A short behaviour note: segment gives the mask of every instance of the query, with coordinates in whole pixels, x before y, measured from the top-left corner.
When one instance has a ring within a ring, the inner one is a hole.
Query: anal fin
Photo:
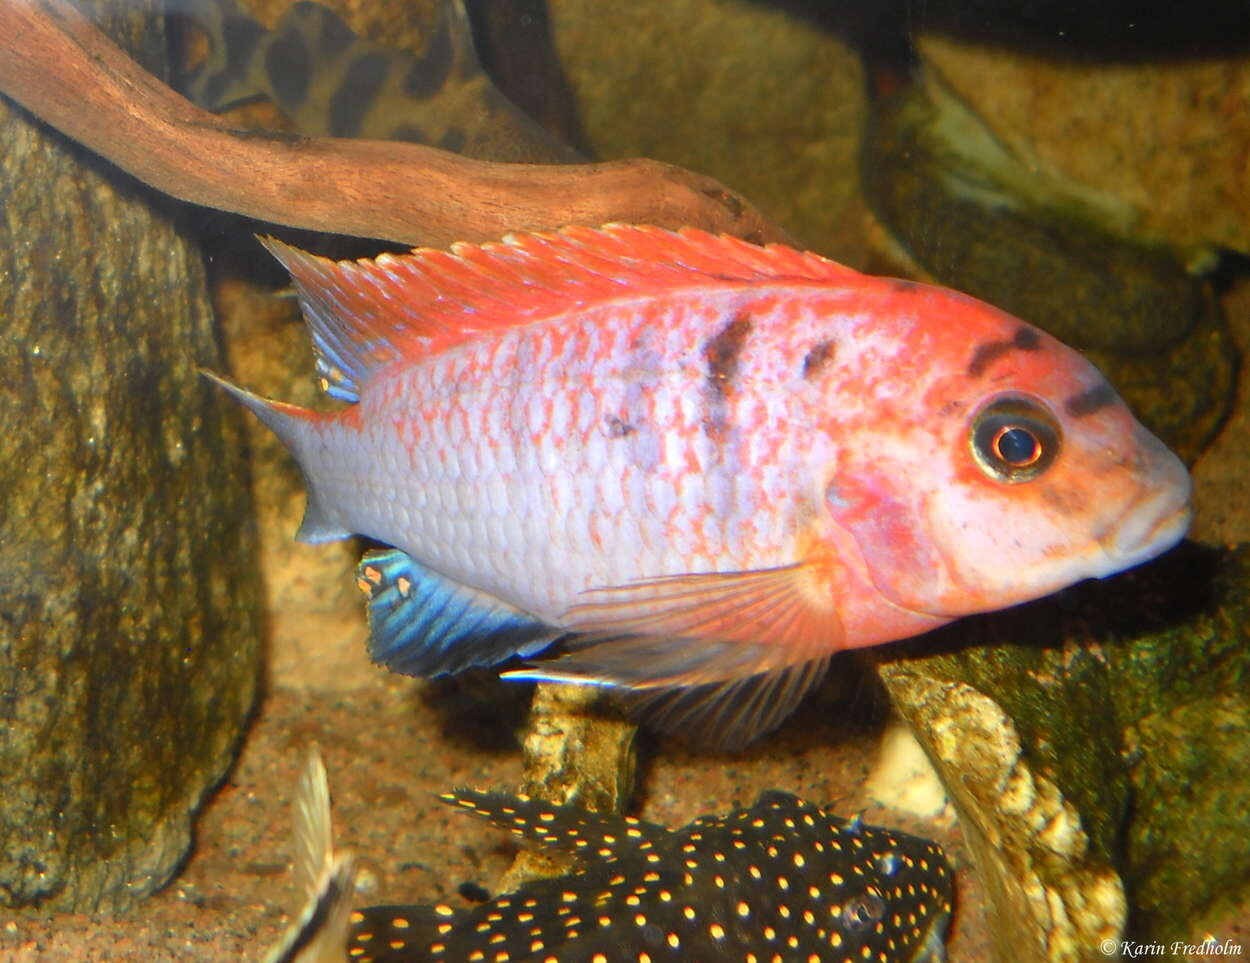
[[[358,584],[367,597],[370,628],[369,652],[375,662],[399,673],[427,678],[456,673],[472,667],[495,665],[513,656],[531,657],[539,652],[563,632],[490,595],[453,581],[420,565],[403,551],[391,549],[366,553],[358,568]]]

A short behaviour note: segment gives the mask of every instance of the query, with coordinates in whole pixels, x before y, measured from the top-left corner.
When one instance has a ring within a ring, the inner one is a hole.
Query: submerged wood
[[[549,166],[489,163],[407,143],[292,136],[272,132],[239,130],[190,103],[130,59],[66,0],[0,0],[0,90],[48,123],[152,187],[186,201],[293,227],[441,247],[458,240],[485,241],[512,231],[548,230],[570,223],[594,225],[616,220],[674,227],[689,225],[761,242],[786,240],[785,234],[745,200],[711,178],[671,165],[640,159],[597,164]]]

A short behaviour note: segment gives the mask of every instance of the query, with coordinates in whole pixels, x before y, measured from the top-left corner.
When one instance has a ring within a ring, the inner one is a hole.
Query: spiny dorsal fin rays
[[[562,806],[524,796],[467,789],[457,789],[437,797],[443,802],[457,807],[527,840],[549,848],[572,853],[594,852],[598,858],[605,858],[603,850],[615,851],[619,848],[626,852],[649,849],[670,835],[671,831],[665,827],[612,813],[596,813],[573,806]]]
[[[711,281],[752,283],[785,279],[800,283],[844,283],[860,274],[816,255],[777,245],[758,247],[740,239],[687,229],[675,233],[654,227],[613,224],[600,228],[569,227],[553,233],[508,236],[502,241],[483,245],[455,244],[450,252],[423,248],[404,255],[383,254],[375,259],[336,262],[304,252],[269,237],[261,241],[291,273],[324,368],[343,374],[341,396],[350,398],[377,368],[399,357],[417,361],[486,332],[525,324],[619,296],[635,297]]]

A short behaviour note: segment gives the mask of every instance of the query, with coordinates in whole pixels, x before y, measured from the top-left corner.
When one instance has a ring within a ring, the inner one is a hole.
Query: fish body
[[[501,794],[464,791],[442,797],[538,845],[576,855],[579,867],[569,875],[534,881],[472,908],[379,906],[354,912],[349,944],[349,959],[379,963],[407,961],[531,960],[598,961],[759,959],[897,962],[944,961],[944,940],[952,904],[952,872],[940,847],[925,839],[836,817],[785,792],[763,793],[753,806],[699,819],[676,831],[628,817],[605,815]]]
[[[208,55],[176,83],[186,96],[204,109],[219,111],[255,98],[267,98],[303,134],[417,142],[485,160],[531,163],[574,163],[583,159],[504,96],[485,74],[473,43],[471,27],[462,0],[442,0],[436,6],[437,17],[420,56],[359,37],[329,8],[306,0],[290,5],[271,31],[256,20],[235,0],[168,0],[169,13],[193,24],[208,40]]]
[[[300,537],[311,542],[361,533],[395,547],[362,563],[360,583],[370,597],[373,655],[382,664],[426,676],[537,653],[560,636],[565,654],[519,674],[641,691],[661,723],[734,744],[776,724],[820,676],[832,652],[910,637],[963,615],[1014,605],[1088,577],[1104,577],[1156,555],[1180,539],[1189,521],[1189,477],[1178,459],[1140,425],[1095,367],[1050,336],[986,304],[947,289],[864,275],[814,255],[704,234],[616,225],[351,262],[330,262],[273,242],[269,246],[291,272],[310,326],[324,385],[350,407],[321,415],[229,388],[281,437],[305,471],[310,501]]]

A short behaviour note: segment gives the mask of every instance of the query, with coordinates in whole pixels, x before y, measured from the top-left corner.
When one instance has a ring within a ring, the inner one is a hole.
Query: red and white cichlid
[[[1189,523],[1190,480],[1180,460],[1136,421],[1104,377],[1087,360],[1043,332],[968,296],[934,286],[867,276],[810,253],[689,231],[613,225],[336,263],[269,240],[267,246],[291,272],[312,334],[324,387],[350,407],[320,414],[227,387],[283,440],[307,476],[308,509],[298,538],[314,542],[362,534],[395,547],[362,560],[359,581],[370,597],[373,657],[398,671],[427,676],[534,655],[561,636],[563,655],[509,675],[642,690],[663,725],[697,729],[723,744],[738,743],[778,723],[821,676],[832,652],[910,637],[961,616],[1031,600],[1087,577],[1105,577],[1157,555],[1180,540]]]

